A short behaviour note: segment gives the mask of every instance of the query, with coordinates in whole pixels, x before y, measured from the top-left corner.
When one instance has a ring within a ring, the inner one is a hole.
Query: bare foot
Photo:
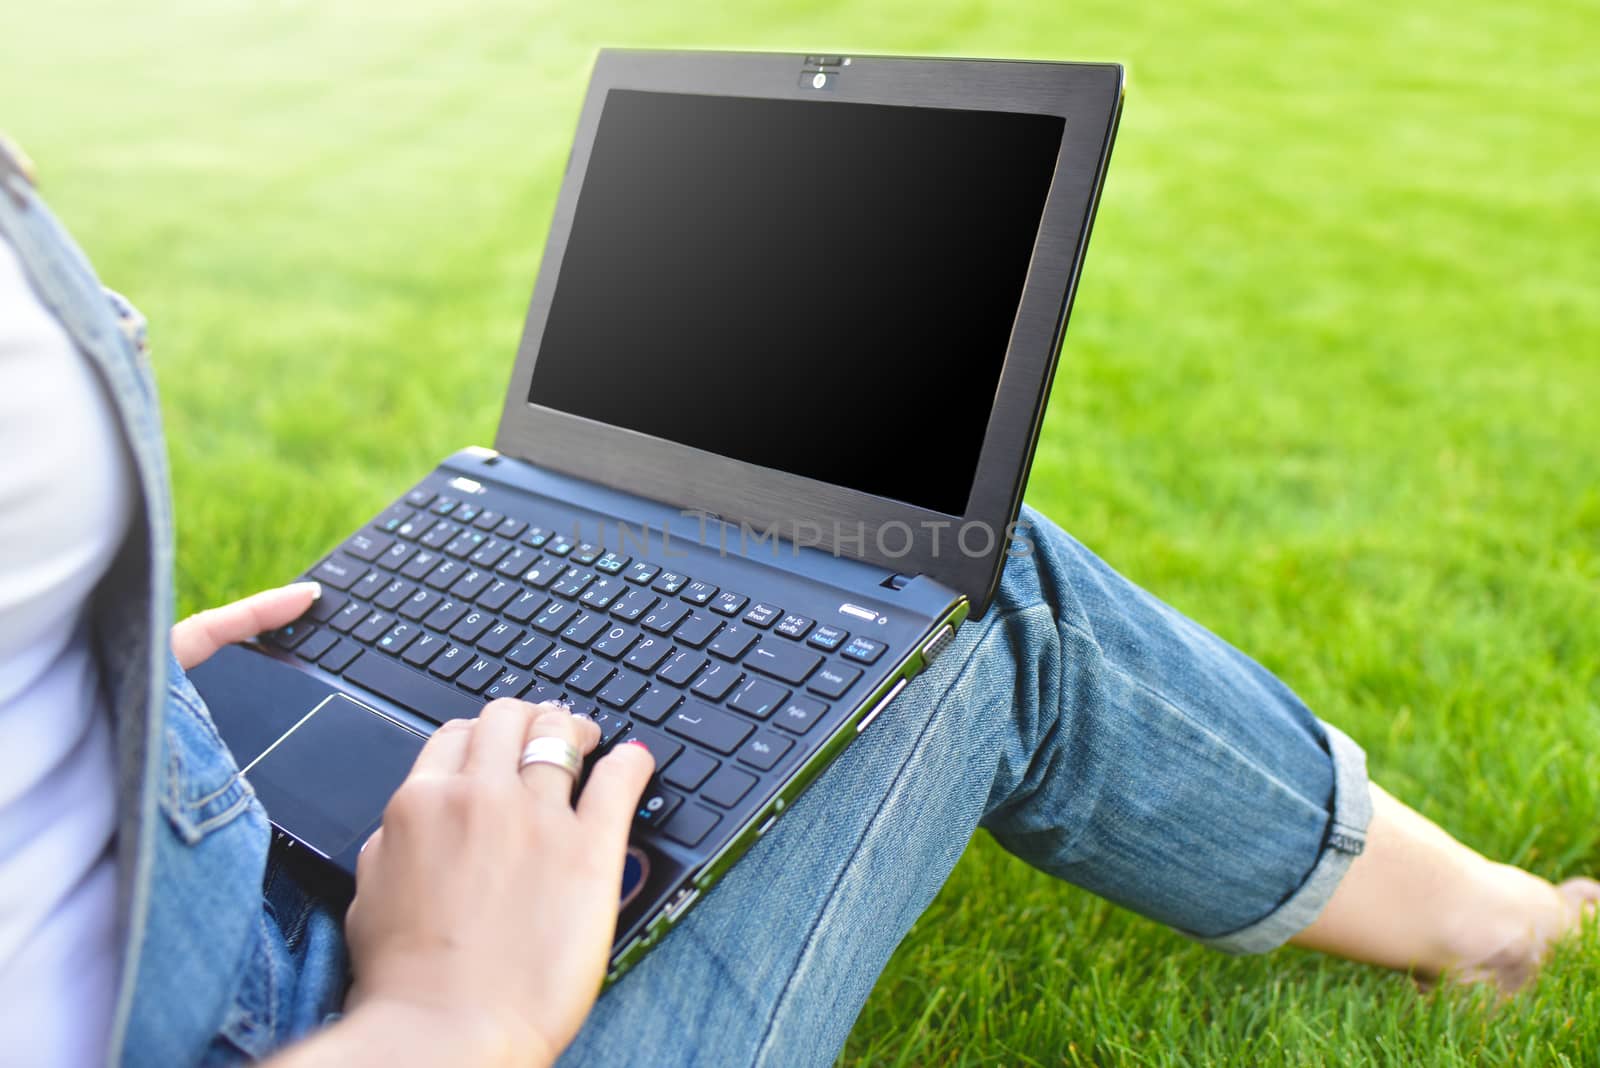
[[[1480,899],[1485,906],[1475,914],[1460,918],[1452,937],[1453,962],[1443,970],[1445,975],[1464,982],[1491,982],[1507,995],[1520,988],[1534,976],[1546,958],[1551,943],[1577,929],[1585,914],[1600,909],[1600,882],[1586,878],[1573,878],[1556,885],[1509,865],[1491,864],[1485,872]]]

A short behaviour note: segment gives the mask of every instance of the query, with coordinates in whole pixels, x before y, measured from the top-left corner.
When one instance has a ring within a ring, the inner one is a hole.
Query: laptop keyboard
[[[658,767],[635,818],[689,848],[700,844],[775,768],[886,651],[885,643],[807,618],[745,591],[733,590],[455,498],[420,487],[354,535],[306,576],[321,581],[325,592],[306,617],[264,637],[268,643],[436,722],[476,716],[486,702],[501,697],[563,701],[600,724],[598,755],[625,738],[644,742]]]

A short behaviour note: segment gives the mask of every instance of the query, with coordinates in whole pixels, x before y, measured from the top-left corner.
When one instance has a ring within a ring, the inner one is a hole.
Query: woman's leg
[[[1384,795],[1370,792],[1359,748],[1315,718],[1290,691],[1254,662],[1120,577],[1048,521],[1029,511],[1035,551],[1009,563],[999,597],[821,778],[662,945],[600,1000],[563,1064],[826,1064],[835,1056],[882,967],[914,919],[932,900],[979,824],[1028,863],[1224,949],[1262,952],[1296,936],[1333,951],[1394,964],[1363,942],[1360,913],[1340,907],[1315,924],[1365,846],[1373,855],[1356,863],[1359,890],[1382,893],[1431,873],[1395,869],[1389,853],[1409,851]]]

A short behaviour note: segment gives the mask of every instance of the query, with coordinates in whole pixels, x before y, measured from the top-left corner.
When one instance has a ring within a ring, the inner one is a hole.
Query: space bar
[[[480,712],[483,702],[469,695],[431,680],[371,651],[363,653],[343,674],[348,681],[439,723],[455,718],[473,718]]]

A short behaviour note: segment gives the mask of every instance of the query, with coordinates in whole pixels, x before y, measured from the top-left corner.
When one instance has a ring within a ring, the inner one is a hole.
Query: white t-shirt
[[[112,726],[88,632],[88,599],[123,539],[132,511],[133,474],[114,409],[92,366],[32,291],[11,245],[0,237],[0,1060],[9,1065],[96,1065],[104,1060],[118,976],[113,843],[117,802]]]

